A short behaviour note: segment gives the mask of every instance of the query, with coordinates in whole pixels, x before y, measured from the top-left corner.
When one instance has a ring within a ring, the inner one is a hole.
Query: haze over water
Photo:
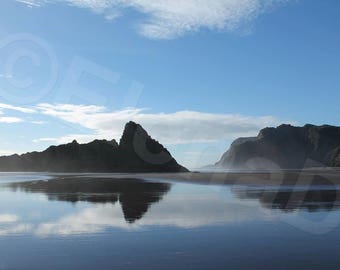
[[[0,193],[0,269],[107,269],[225,269],[226,265],[233,269],[265,268],[278,269],[305,269],[336,268],[338,264],[340,225],[340,218],[338,194],[339,186],[301,186],[297,189],[288,186],[204,185],[176,182],[130,179],[113,179],[101,177],[91,178],[85,175],[76,176],[58,175],[59,180],[53,180],[56,176],[39,174],[4,174],[0,175],[1,188]]]

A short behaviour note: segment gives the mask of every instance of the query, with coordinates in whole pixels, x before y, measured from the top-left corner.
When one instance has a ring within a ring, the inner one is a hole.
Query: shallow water
[[[338,186],[300,186],[296,188],[292,186],[227,186],[190,184],[186,183],[131,179],[90,178],[85,175],[77,176],[55,176],[40,174],[12,174],[0,174],[0,269],[250,269],[333,269],[338,268],[340,248],[339,242],[340,232],[340,199]]]

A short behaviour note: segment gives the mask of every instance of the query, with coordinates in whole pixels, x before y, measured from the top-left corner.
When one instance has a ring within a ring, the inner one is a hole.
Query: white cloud
[[[75,7],[86,8],[103,15],[105,18],[112,19],[116,17],[126,9],[133,9],[148,16],[137,26],[139,33],[147,37],[155,39],[164,39],[175,38],[183,35],[189,32],[194,32],[204,28],[214,30],[221,30],[232,31],[253,20],[262,13],[267,11],[269,8],[290,0],[215,0],[211,1],[207,0],[157,0],[159,1],[151,0],[16,0],[30,7],[39,6],[50,3],[64,3]]]
[[[42,125],[47,123],[44,121],[29,121],[29,123],[37,125]]]
[[[12,117],[2,116],[4,117],[0,117],[0,123],[10,124],[23,122],[24,121],[20,118],[16,117]]]
[[[12,110],[24,113],[34,113],[35,111],[33,109],[24,107],[15,106],[8,104],[0,103],[0,109],[3,109]]]
[[[40,104],[35,108],[42,114],[57,118],[72,124],[77,125],[90,130],[90,134],[71,134],[66,136],[55,138],[40,138],[35,141],[54,141],[58,143],[65,143],[76,139],[80,142],[88,142],[94,139],[119,139],[126,122],[130,121],[134,121],[141,124],[154,138],[165,144],[176,144],[206,142],[213,142],[240,137],[256,135],[260,129],[269,126],[275,126],[281,123],[281,121],[271,116],[256,117],[230,114],[217,114],[192,111],[180,111],[172,113],[149,113],[142,109],[132,108],[113,112],[107,111],[104,107],[64,104]]]
[[[1,103],[0,104],[0,123],[5,124],[11,124],[25,122],[23,119],[15,116],[9,116],[5,114],[4,113],[2,110],[11,110],[16,111],[22,113],[32,113],[36,112],[32,109],[24,107],[19,107],[7,104]]]
[[[39,7],[44,3],[42,2],[46,2],[43,0],[16,0],[16,1],[25,5],[29,7]]]

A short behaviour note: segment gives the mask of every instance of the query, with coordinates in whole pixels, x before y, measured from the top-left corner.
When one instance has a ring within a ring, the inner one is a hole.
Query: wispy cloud
[[[185,110],[171,113],[152,113],[145,109],[139,108],[128,108],[116,111],[112,111],[105,107],[93,105],[57,104],[43,103],[28,107],[24,106],[20,107],[4,103],[0,103],[0,123],[4,124],[27,123],[25,124],[38,125],[45,124],[46,120],[52,122],[58,120],[70,125],[74,129],[78,129],[82,131],[57,137],[49,136],[34,139],[33,141],[37,143],[42,142],[67,143],[75,139],[80,142],[85,143],[97,139],[119,139],[125,124],[129,121],[134,121],[141,124],[154,138],[165,144],[173,144],[204,143],[215,142],[256,135],[260,129],[269,126],[277,126],[283,122],[295,124],[293,121],[283,121],[271,116],[248,116],[237,114],[219,114]],[[16,115],[8,115],[7,111],[14,111]]]
[[[133,9],[143,14],[148,15],[146,19],[137,25],[138,32],[146,37],[154,39],[169,39],[178,37],[190,32],[195,32],[201,29],[221,30],[232,31],[240,28],[245,24],[250,22],[256,18],[261,14],[278,5],[290,1],[288,0],[215,0],[211,1],[207,0],[157,0],[159,1],[151,0],[16,0],[30,7],[39,6],[50,3],[62,3],[81,8],[86,8],[104,16],[106,19],[115,19],[119,14],[123,14],[125,9]]]
[[[0,109],[4,109],[18,111],[24,113],[33,113],[36,111],[33,109],[24,107],[14,106],[9,104],[1,103],[0,104]]]
[[[8,110],[26,114],[31,114],[35,112],[36,111],[30,108],[14,106],[9,104],[1,103],[0,104],[0,123],[5,124],[12,124],[17,123],[26,122],[23,118],[15,116],[10,116],[6,113],[5,115],[4,111]]]
[[[23,119],[16,117],[11,117],[3,116],[1,117],[0,115],[0,123],[10,124],[23,122]]]
[[[165,144],[178,144],[200,142],[212,142],[244,136],[251,136],[256,135],[261,128],[268,126],[275,126],[281,123],[281,121],[271,116],[256,117],[233,114],[218,114],[190,111],[180,111],[172,113],[149,113],[145,110],[136,108],[131,108],[118,111],[109,111],[103,107],[65,104],[40,104],[35,107],[39,113],[56,118],[80,127],[88,129],[90,134],[70,134],[62,137],[54,138],[40,138],[35,141],[53,141],[59,143],[65,143],[76,139],[80,142],[87,142],[96,139],[104,139],[119,138],[126,122],[131,120],[139,123],[148,130],[153,137]]]
[[[42,2],[46,2],[44,0],[40,1],[40,0],[39,1],[33,0],[15,0],[18,2],[24,4],[29,7],[39,7],[44,3]]]
[[[29,123],[37,125],[42,125],[47,123],[44,121],[29,121]]]

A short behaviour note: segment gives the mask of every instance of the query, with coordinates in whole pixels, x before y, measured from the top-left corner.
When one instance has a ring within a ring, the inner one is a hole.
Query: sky
[[[0,7],[0,155],[5,155],[45,149],[52,144],[66,143],[75,139],[79,142],[88,142],[94,139],[119,139],[125,123],[131,120],[140,123],[150,135],[164,144],[178,161],[191,169],[217,162],[235,138],[247,136],[256,136],[260,129],[285,123],[303,125],[307,123],[339,125],[340,74],[340,2],[336,0],[158,0],[2,0]]]

